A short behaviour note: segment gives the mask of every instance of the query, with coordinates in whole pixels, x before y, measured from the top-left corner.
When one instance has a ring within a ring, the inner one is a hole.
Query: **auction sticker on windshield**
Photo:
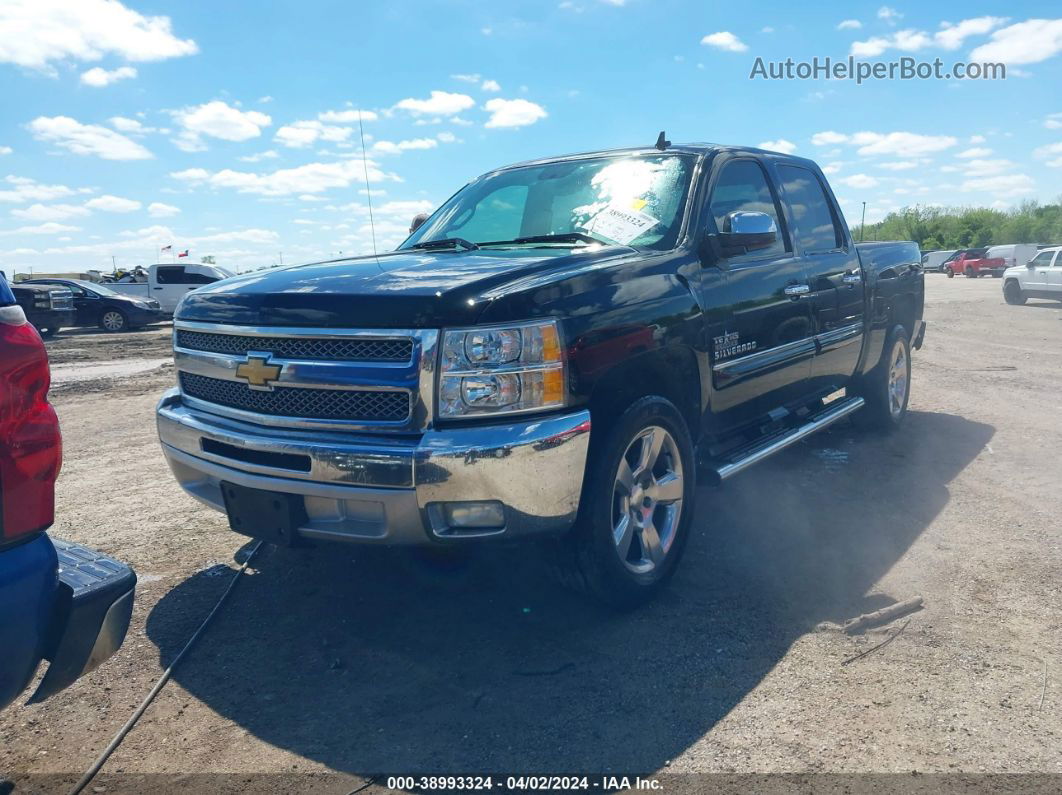
[[[639,210],[610,205],[597,214],[584,226],[588,231],[601,235],[624,245],[629,243],[659,223],[658,219]]]

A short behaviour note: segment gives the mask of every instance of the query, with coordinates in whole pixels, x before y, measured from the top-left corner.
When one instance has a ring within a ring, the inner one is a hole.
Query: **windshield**
[[[72,282],[87,291],[103,296],[113,296],[118,294],[116,292],[107,287],[97,283],[78,280],[73,280]]]
[[[661,250],[674,248],[680,231],[695,155],[661,155],[655,156],[607,157],[559,162],[498,171],[472,183],[449,200],[402,244],[401,250],[449,239],[458,239],[482,246],[549,245],[579,246],[591,244],[585,237],[608,244],[622,244]]]

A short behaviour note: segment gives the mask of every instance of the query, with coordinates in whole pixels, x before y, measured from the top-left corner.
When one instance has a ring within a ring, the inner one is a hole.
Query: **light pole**
[[[860,242],[863,242],[864,238],[865,221],[866,201],[862,201],[862,214],[860,232]]]

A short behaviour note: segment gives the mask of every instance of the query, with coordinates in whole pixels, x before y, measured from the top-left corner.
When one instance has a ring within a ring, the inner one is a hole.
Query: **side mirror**
[[[1036,264],[1032,261],[1030,259],[1030,261],[1026,263],[1026,267],[1030,269],[1035,268]]]
[[[740,254],[768,248],[775,244],[778,238],[778,232],[773,217],[761,212],[738,211],[727,214],[724,219],[722,232],[719,236],[720,243],[725,252],[731,254],[735,253]]]
[[[409,233],[411,234],[417,230],[427,219],[429,217],[427,213],[419,213],[413,217],[409,229]]]

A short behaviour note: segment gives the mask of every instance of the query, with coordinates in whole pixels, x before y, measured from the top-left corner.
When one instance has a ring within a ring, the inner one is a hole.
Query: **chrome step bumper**
[[[163,451],[176,478],[185,491],[209,506],[224,512],[223,482],[303,497],[308,520],[297,530],[300,536],[317,539],[392,544],[419,544],[475,537],[515,537],[562,532],[573,524],[578,507],[589,444],[590,416],[587,410],[502,424],[430,430],[421,435],[391,438],[355,433],[266,427],[212,414],[184,405],[176,388],[165,395],[157,406],[157,425]],[[452,527],[447,517],[448,505],[467,503],[502,503],[505,524],[497,527],[467,528]]]

